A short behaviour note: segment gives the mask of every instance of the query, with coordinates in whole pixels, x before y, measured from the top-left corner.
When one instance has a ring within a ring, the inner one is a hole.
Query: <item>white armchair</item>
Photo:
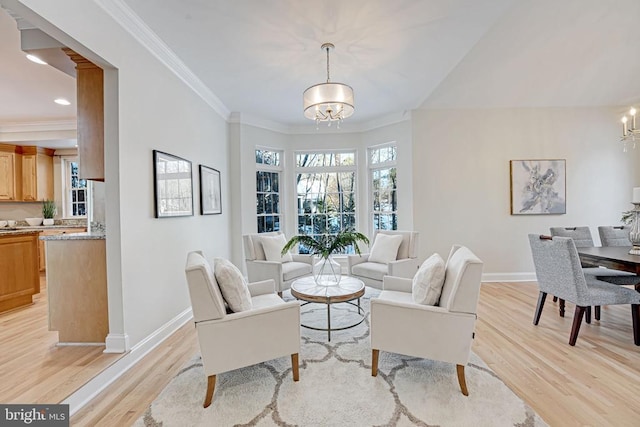
[[[265,236],[273,236],[282,235],[283,233],[278,231],[265,233],[243,235],[244,250],[247,273],[249,282],[273,279],[276,285],[276,290],[281,297],[284,290],[289,289],[291,284],[295,279],[312,274],[313,264],[313,255],[292,254],[292,261],[287,262],[275,261],[268,261],[264,251],[261,239]]]
[[[474,331],[483,264],[467,247],[454,246],[449,256],[446,266],[444,283],[438,306],[423,305],[414,302],[412,296],[412,280],[388,276],[384,277],[384,289],[377,298],[371,300],[370,333],[372,352],[372,375],[377,377],[379,352],[380,350],[417,357],[448,362],[456,364],[459,384],[463,395],[468,395],[464,373],[464,368],[468,362]]]
[[[407,278],[413,278],[417,271],[419,264],[417,259],[418,243],[418,232],[412,231],[401,231],[377,230],[374,234],[372,247],[370,253],[359,255],[351,255],[347,256],[348,272],[349,275],[359,278],[367,285],[378,289],[382,289],[384,275]],[[386,263],[372,261],[370,258],[375,246],[379,235],[390,236],[401,236],[402,240],[395,255],[394,259]]]
[[[276,295],[273,280],[249,284],[252,305],[252,309],[227,315],[223,298],[211,266],[200,252],[190,252],[187,257],[185,270],[193,312],[194,320],[201,352],[204,369],[208,382],[204,404],[205,408],[209,406],[213,397],[217,374],[288,355],[291,355],[293,381],[299,381],[300,322],[300,306],[298,301],[285,302]]]

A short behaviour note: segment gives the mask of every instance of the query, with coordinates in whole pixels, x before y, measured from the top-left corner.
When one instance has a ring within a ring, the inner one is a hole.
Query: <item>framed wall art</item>
[[[510,160],[510,169],[511,215],[551,214],[566,214],[566,161],[562,159],[531,159],[529,160]]]
[[[218,214],[222,214],[221,199],[221,184],[220,173],[218,170],[202,165],[199,166],[200,180],[200,209],[202,215]]]
[[[155,218],[161,218],[187,216],[193,216],[192,163],[185,159],[153,149],[154,181]]]

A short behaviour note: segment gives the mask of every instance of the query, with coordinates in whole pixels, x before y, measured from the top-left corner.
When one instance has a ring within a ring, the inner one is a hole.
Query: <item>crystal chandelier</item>
[[[629,111],[630,118],[624,115],[621,120],[623,128],[623,132],[620,141],[624,143],[624,151],[627,151],[627,147],[628,143],[632,143],[634,148],[637,140],[640,140],[640,129],[636,128],[636,109],[632,107]]]
[[[328,122],[329,127],[333,121],[338,121],[338,129],[341,122],[352,115],[354,111],[354,100],[353,89],[346,84],[330,82],[329,55],[329,51],[336,47],[330,43],[323,43],[321,49],[326,50],[327,60],[327,79],[326,83],[316,84],[306,89],[303,94],[304,115],[308,118],[316,121],[317,128],[321,122]]]

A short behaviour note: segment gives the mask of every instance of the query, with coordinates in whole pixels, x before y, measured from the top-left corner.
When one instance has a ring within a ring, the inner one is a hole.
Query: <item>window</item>
[[[256,181],[257,231],[260,233],[280,230],[281,225],[280,192],[280,176],[282,169],[281,164],[282,152],[263,149],[256,149]]]
[[[64,166],[64,179],[63,214],[65,218],[80,217],[86,217],[88,207],[87,180],[79,178],[78,171],[78,164],[75,158],[65,158],[62,163]]]
[[[383,146],[373,147],[369,149],[370,168],[371,198],[372,203],[371,208],[373,229],[392,230],[397,230],[397,190],[396,167],[396,144],[388,144]]]
[[[354,151],[347,152],[305,152],[296,154],[296,178],[298,221],[298,233],[309,235],[316,238],[324,234],[334,235],[342,230],[355,229],[356,223],[356,156]],[[307,249],[301,246],[300,253],[308,253]]]

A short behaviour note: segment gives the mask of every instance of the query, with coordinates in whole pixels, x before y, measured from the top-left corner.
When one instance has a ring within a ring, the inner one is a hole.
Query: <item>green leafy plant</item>
[[[52,200],[45,200],[43,203],[42,211],[43,217],[47,219],[54,218],[54,217],[56,213],[56,206],[54,201]]]
[[[622,212],[621,222],[624,224],[631,224],[632,221],[634,216],[634,211],[632,210],[628,211],[626,211]]]
[[[289,240],[282,250],[282,256],[298,243],[308,248],[311,254],[318,255],[326,259],[331,255],[347,248],[352,245],[357,254],[361,253],[357,243],[361,241],[369,245],[369,239],[363,234],[355,231],[345,230],[333,235],[323,234],[317,239],[307,235],[296,235]]]

